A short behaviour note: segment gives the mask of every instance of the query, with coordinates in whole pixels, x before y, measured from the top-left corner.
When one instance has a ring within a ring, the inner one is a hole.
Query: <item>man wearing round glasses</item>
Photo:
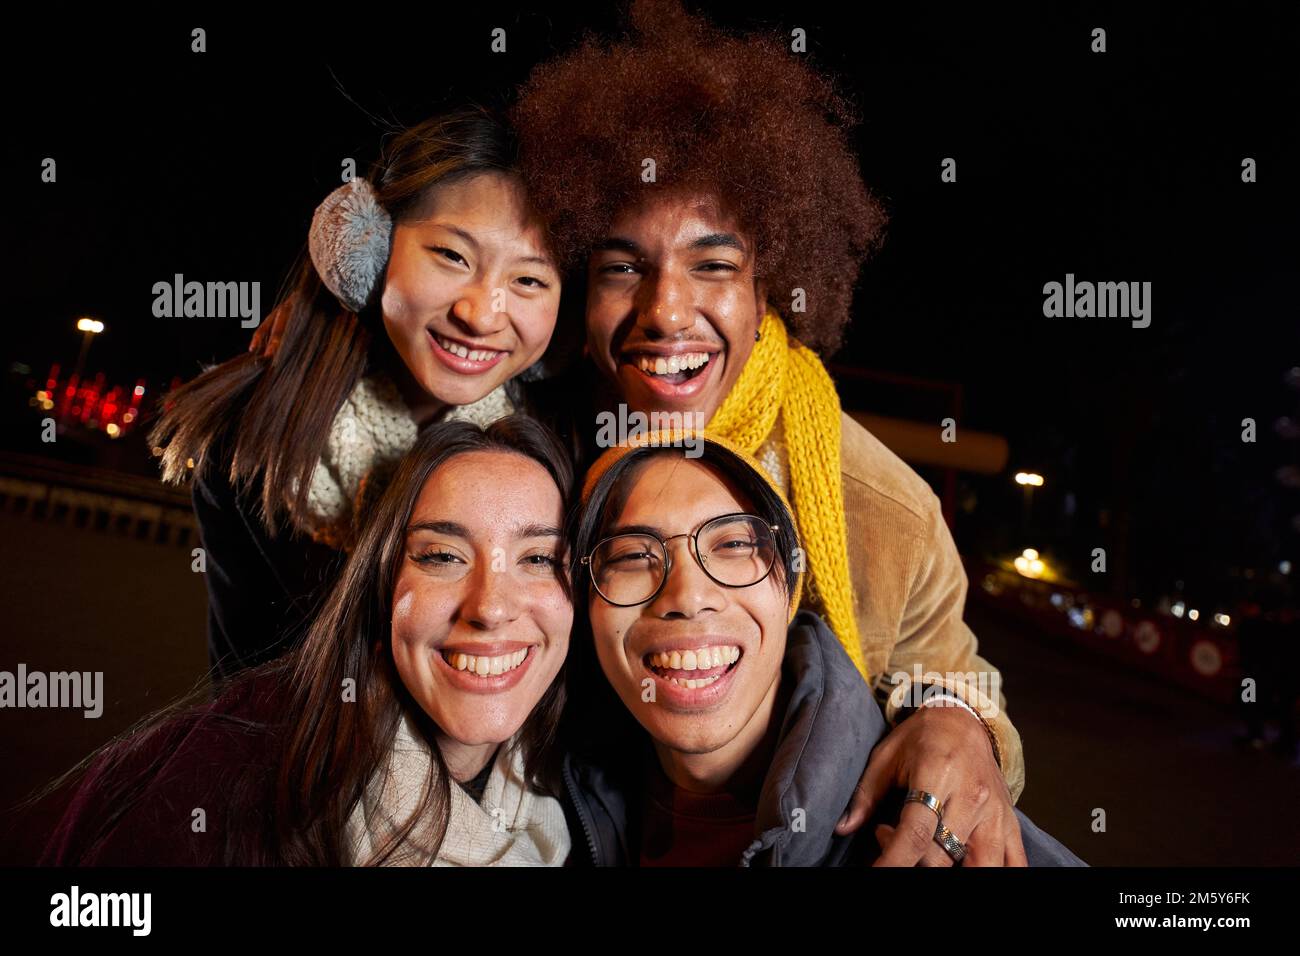
[[[729,443],[710,440],[697,460],[663,442],[607,451],[588,473],[573,547],[577,556],[575,605],[590,621],[590,637],[575,635],[570,658],[572,694],[564,775],[575,861],[603,865],[711,866],[746,865],[821,866],[870,862],[888,831],[868,828],[846,836],[835,832],[875,745],[888,732],[882,712],[836,637],[818,616],[798,609],[803,555],[788,505],[763,471]],[[1022,844],[1012,855],[1031,865],[1083,865],[1081,861],[1016,810]],[[937,841],[956,863],[966,855],[961,839],[942,833],[943,804],[931,799]]]

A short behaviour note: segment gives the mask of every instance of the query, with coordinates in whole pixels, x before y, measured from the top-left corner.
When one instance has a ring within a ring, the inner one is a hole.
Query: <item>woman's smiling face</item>
[[[528,211],[523,188],[515,177],[502,173],[480,173],[436,187],[415,214],[395,224],[382,299],[383,324],[400,357],[421,390],[440,404],[469,405],[536,362],[543,354],[556,327],[561,281],[544,241],[542,227]]]
[[[405,537],[405,549],[393,596],[392,649],[396,669],[409,692],[442,732],[463,745],[501,743],[514,736],[555,679],[567,654],[574,609],[561,581],[564,572],[562,496],[554,481],[540,463],[510,451],[489,450],[463,453],[442,464],[430,475],[415,504]]]

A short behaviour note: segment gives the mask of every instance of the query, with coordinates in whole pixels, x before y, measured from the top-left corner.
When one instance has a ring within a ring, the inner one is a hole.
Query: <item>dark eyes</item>
[[[459,557],[451,552],[435,550],[412,556],[413,560],[422,564],[446,565],[462,561]]]
[[[752,540],[735,539],[715,544],[712,550],[716,552],[728,550],[735,551],[755,549],[757,543]]]
[[[611,565],[617,565],[619,564],[628,565],[656,560],[658,556],[644,550],[626,552],[615,556],[610,559],[608,563]]]
[[[459,264],[467,264],[466,260],[456,252],[451,249],[443,247],[429,247],[431,251],[435,252],[452,261]]]
[[[467,260],[454,250],[446,247],[426,247],[431,251],[436,253],[456,265],[468,265]],[[551,284],[535,276],[521,276],[518,281],[525,284],[528,289],[549,289]]]
[[[703,263],[693,268],[697,271],[714,272],[740,272],[739,266],[731,262],[715,260]],[[627,275],[638,271],[637,267],[630,263],[624,262],[616,262],[600,267],[598,271],[602,274],[619,275]]]
[[[635,271],[632,265],[628,263],[614,263],[600,267],[599,272],[602,274],[630,274]]]
[[[448,551],[434,549],[412,556],[412,560],[420,564],[438,567],[442,567],[465,562],[460,556]],[[545,554],[532,554],[524,557],[521,562],[533,568],[543,568],[558,569],[562,566],[560,560],[553,555]]]

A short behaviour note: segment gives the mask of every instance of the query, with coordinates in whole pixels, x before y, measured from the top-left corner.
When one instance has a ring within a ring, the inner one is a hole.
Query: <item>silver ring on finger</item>
[[[912,802],[920,803],[936,813],[937,818],[941,821],[942,817],[943,805],[941,801],[931,793],[927,791],[916,789],[909,789],[903,803]]]
[[[955,864],[960,864],[966,855],[967,850],[965,846],[940,819],[933,838],[946,852]]]

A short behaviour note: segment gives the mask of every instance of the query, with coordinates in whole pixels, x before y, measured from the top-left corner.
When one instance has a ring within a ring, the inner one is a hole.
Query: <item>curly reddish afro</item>
[[[630,9],[631,35],[612,44],[589,34],[576,49],[534,69],[510,115],[520,139],[521,171],[537,212],[549,223],[555,248],[567,268],[579,267],[620,210],[644,200],[647,189],[683,187],[717,196],[756,244],[756,274],[765,280],[769,302],[780,310],[794,334],[825,357],[836,352],[849,317],[853,290],[861,265],[883,238],[886,212],[864,185],[847,137],[857,120],[848,101],[776,36],[733,36],[665,0],[635,0]],[[795,314],[788,307],[797,288],[806,292],[806,310]],[[657,183],[642,182],[642,161],[654,158]]]

